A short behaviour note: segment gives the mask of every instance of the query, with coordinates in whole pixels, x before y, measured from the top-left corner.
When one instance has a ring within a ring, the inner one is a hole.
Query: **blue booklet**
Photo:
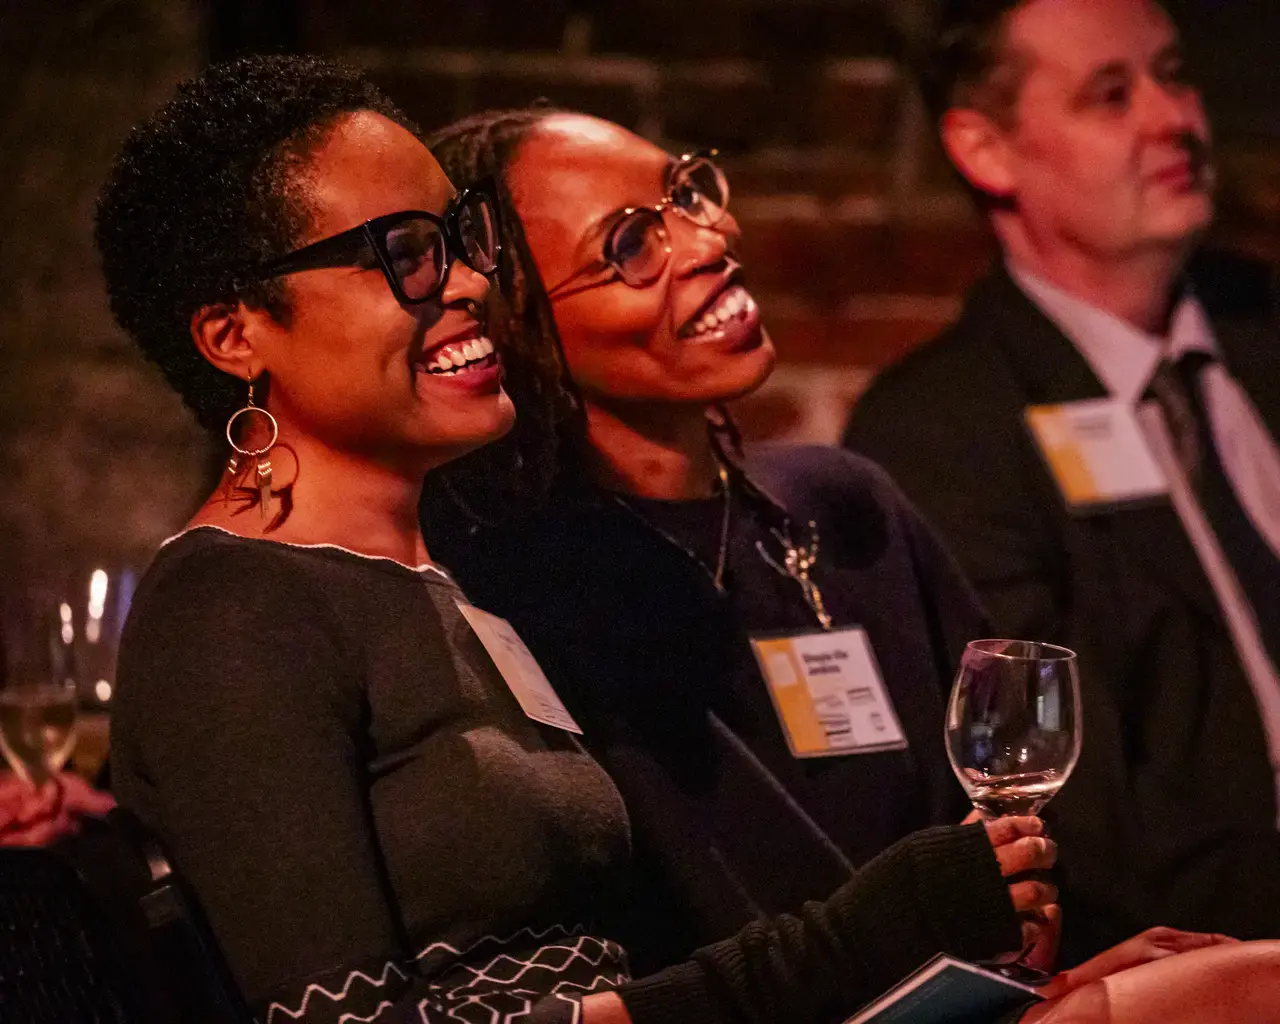
[[[990,1024],[1000,1016],[1021,1005],[1043,999],[1033,987],[1013,981],[992,971],[946,955],[938,955],[848,1020],[844,1024]]]

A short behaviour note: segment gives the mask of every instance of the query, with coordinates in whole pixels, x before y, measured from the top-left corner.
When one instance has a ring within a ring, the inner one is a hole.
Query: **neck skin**
[[[1059,238],[1036,238],[1014,212],[996,212],[992,218],[993,226],[1007,259],[1024,270],[1149,334],[1161,336],[1167,333],[1172,300],[1193,245],[1193,240],[1162,246],[1153,246],[1122,255],[1097,253]]]
[[[215,525],[242,536],[299,544],[332,544],[366,555],[390,558],[412,567],[430,561],[418,518],[418,506],[427,465],[395,466],[337,451],[300,432],[292,431],[280,420],[280,440],[269,454],[273,470],[273,496],[269,506],[270,518],[264,522],[259,507],[224,500],[229,479],[226,473],[217,490],[206,501],[188,525]],[[241,475],[241,487],[252,487],[255,478],[251,467],[247,475]],[[277,525],[281,508],[288,503],[289,512]],[[247,439],[241,442],[246,448],[263,442]]]
[[[607,407],[589,401],[585,403],[591,459],[590,471],[595,483],[608,490],[640,497],[670,500],[702,499],[713,496],[720,469],[708,433],[705,411],[701,406],[657,405],[616,405]]]

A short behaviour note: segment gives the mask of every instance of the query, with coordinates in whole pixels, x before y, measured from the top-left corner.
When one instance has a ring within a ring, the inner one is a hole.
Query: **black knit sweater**
[[[591,989],[619,987],[636,1023],[691,1021],[839,1020],[939,949],[979,957],[1016,945],[1019,931],[995,860],[981,828],[952,828],[921,834],[876,860],[822,904],[751,925],[664,971],[635,981],[610,926],[632,890],[627,816],[611,780],[573,737],[527,720],[455,606],[463,594],[445,574],[328,547],[307,548],[245,539],[207,528],[188,532],[162,550],[139,590],[122,647],[113,757],[119,799],[160,833],[201,900],[230,964],[264,1022],[333,1022],[346,1015],[379,1021],[569,1020],[575,1000]]]
[[[818,447],[771,446],[752,454],[745,465],[749,479],[732,483],[733,503],[723,595],[712,586],[722,521],[720,502],[645,502],[589,490],[561,494],[535,515],[457,537],[427,523],[429,545],[481,605],[513,622],[585,729],[584,744],[600,759],[623,794],[631,819],[637,892],[611,933],[627,947],[638,972],[665,966],[761,917],[788,911],[833,892],[852,870],[912,831],[959,821],[969,807],[946,759],[943,737],[944,702],[963,645],[986,629],[977,600],[933,534],[881,469],[849,453]],[[818,528],[819,556],[814,574],[836,628],[864,628],[909,744],[908,749],[803,760],[792,757],[749,644],[748,634],[818,628],[799,586],[769,566],[756,544],[779,563],[782,508],[789,514],[792,539],[808,541],[810,520]],[[768,494],[752,493],[749,480]]]

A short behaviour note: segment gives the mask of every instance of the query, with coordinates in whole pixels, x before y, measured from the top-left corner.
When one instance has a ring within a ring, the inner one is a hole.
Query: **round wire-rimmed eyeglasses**
[[[430,301],[442,291],[455,258],[483,276],[496,273],[500,254],[499,220],[492,179],[487,179],[455,195],[441,217],[425,211],[407,210],[380,216],[340,233],[309,244],[263,265],[257,276],[263,280],[308,270],[346,267],[379,268],[399,303],[413,305]]]
[[[672,164],[665,194],[660,202],[651,206],[627,207],[616,212],[605,238],[600,257],[577,270],[548,291],[548,298],[559,298],[617,279],[631,287],[642,288],[655,282],[666,270],[671,254],[670,235],[665,223],[665,212],[669,210],[701,227],[714,229],[725,219],[729,197],[728,182],[723,172],[713,159],[719,152],[711,149],[684,154]],[[582,278],[609,271],[607,278],[571,287]]]

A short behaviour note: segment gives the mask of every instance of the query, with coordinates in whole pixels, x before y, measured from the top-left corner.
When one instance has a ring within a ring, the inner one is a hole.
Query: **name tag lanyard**
[[[792,536],[793,521],[786,509],[767,495],[738,468],[726,466],[720,457],[718,470],[723,511],[716,565],[714,570],[701,559],[697,553],[645,517],[620,495],[611,492],[611,496],[622,508],[687,556],[707,574],[719,594],[725,595],[724,574],[726,570],[732,516],[733,474],[740,475],[744,493],[753,494],[770,504],[782,517],[781,527],[771,527],[770,531],[782,550],[781,561],[770,555],[761,541],[755,541],[755,547],[762,560],[781,575],[794,581],[800,588],[803,599],[824,632],[831,632],[833,619],[826,611],[821,591],[813,576],[818,561],[820,540],[815,521],[808,521],[809,544],[796,543]]]

